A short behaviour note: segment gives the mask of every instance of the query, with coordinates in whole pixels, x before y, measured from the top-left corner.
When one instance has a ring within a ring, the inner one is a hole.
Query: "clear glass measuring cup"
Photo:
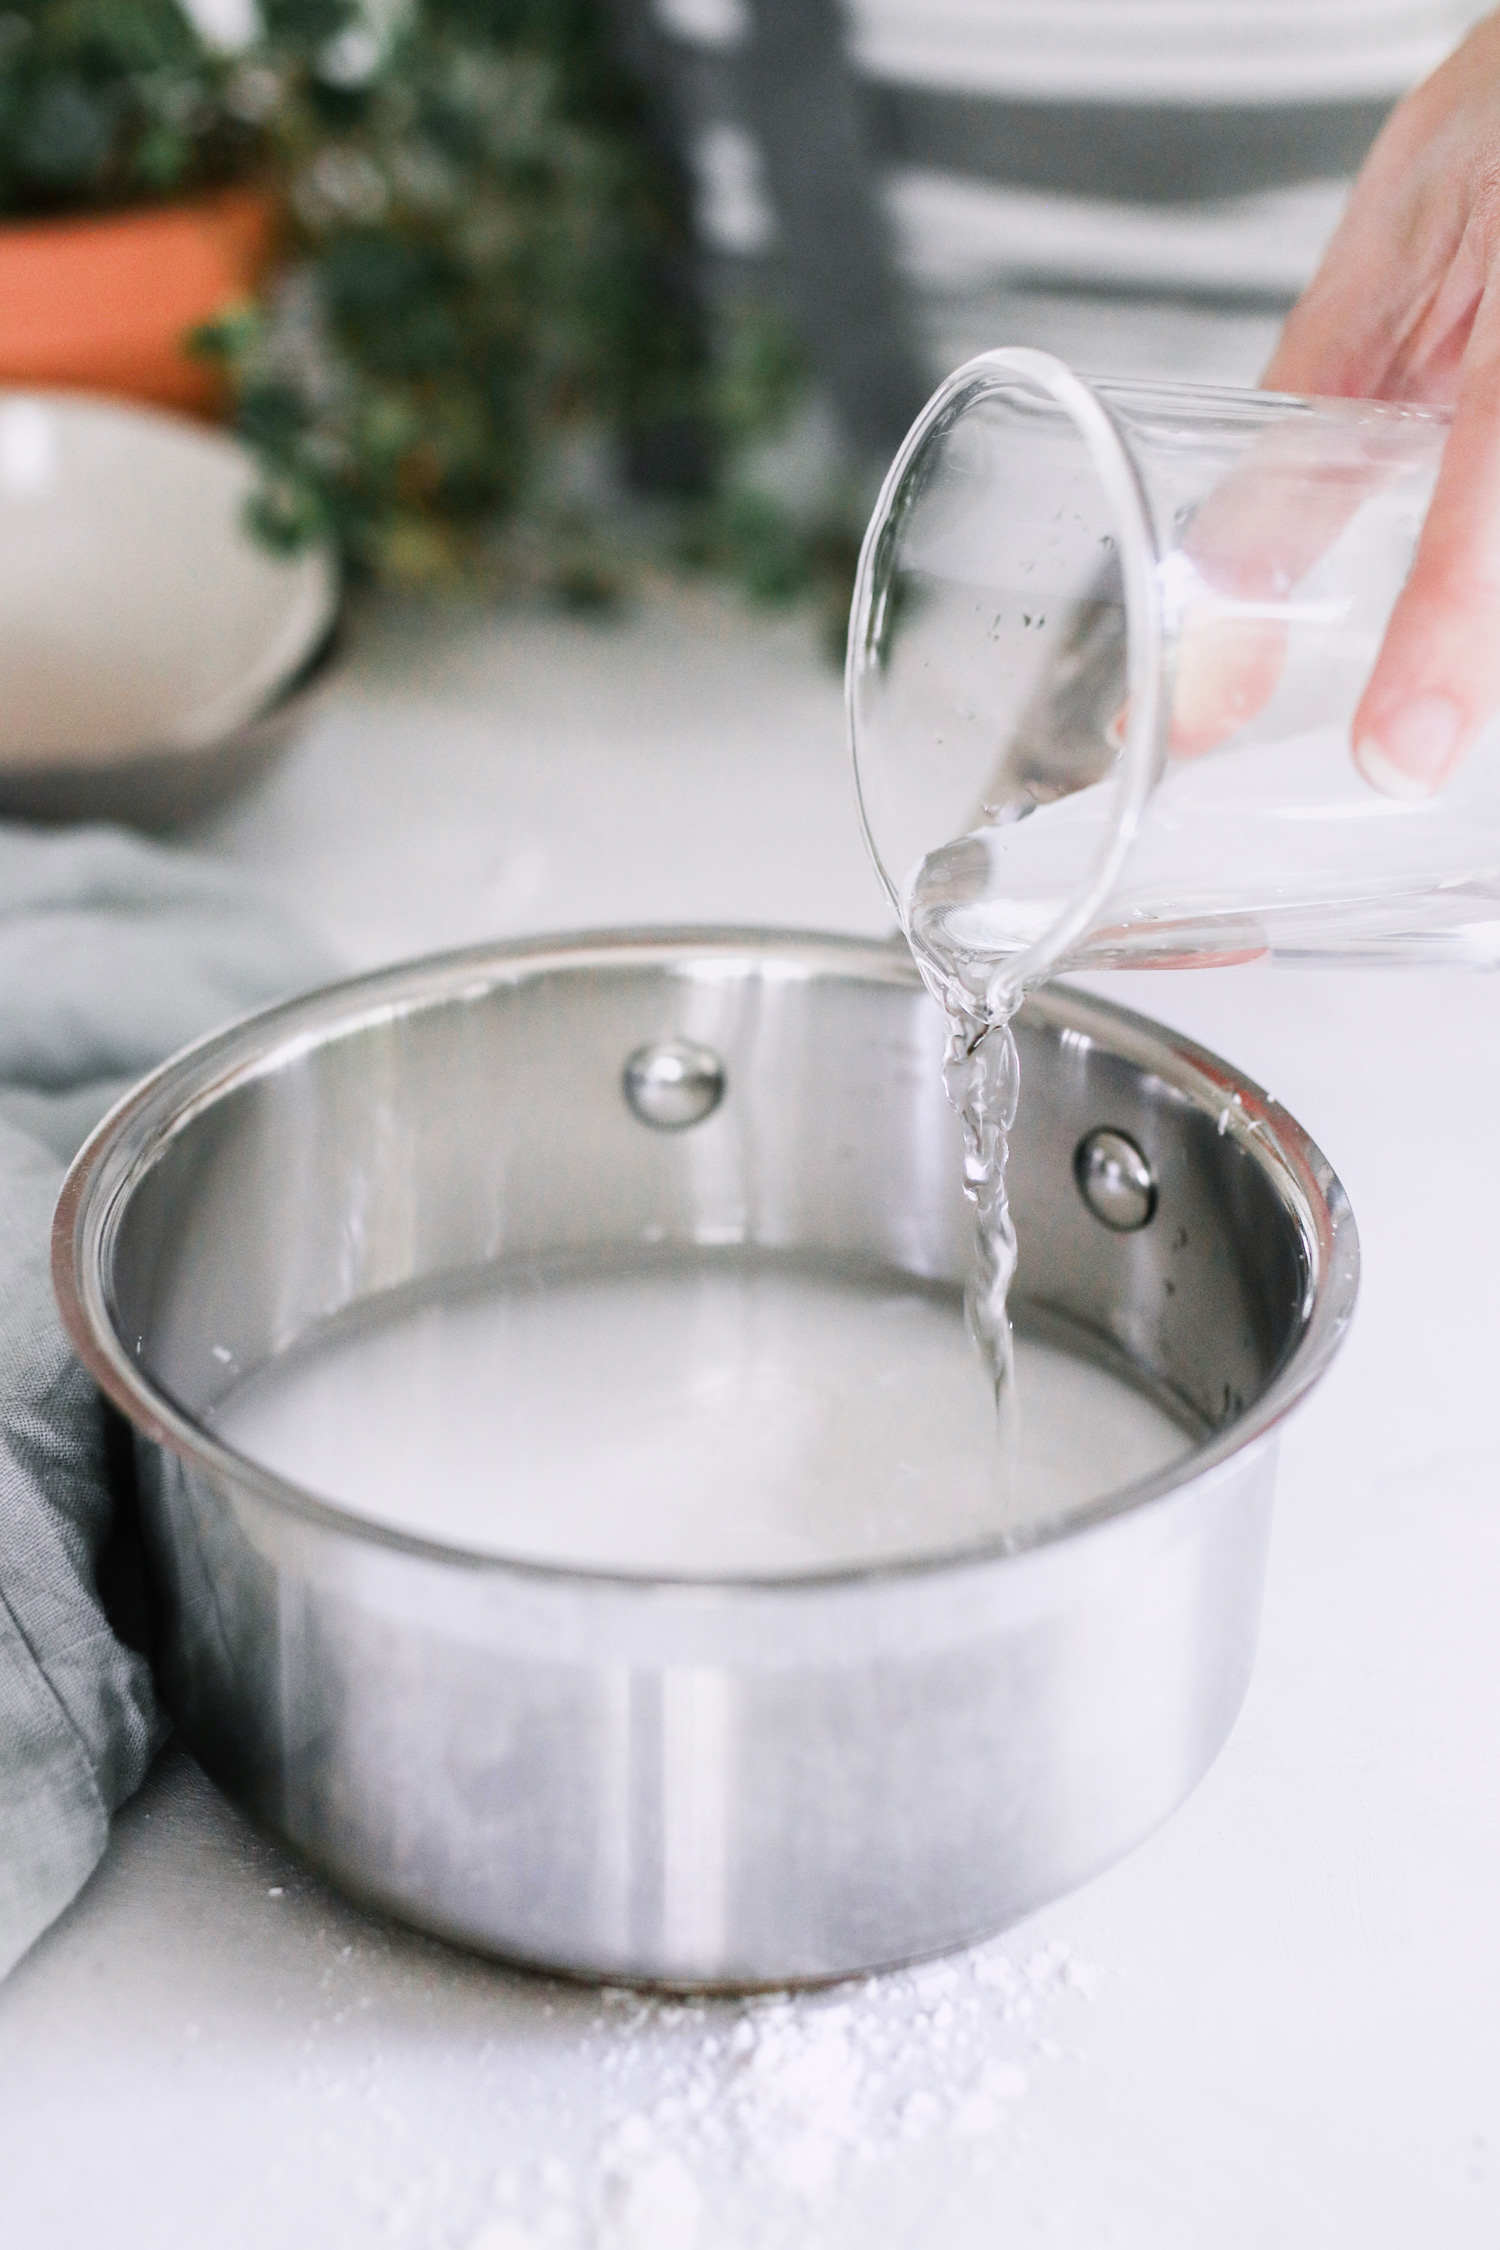
[[[969,1014],[1000,1016],[1022,989],[1058,969],[1229,962],[1266,953],[1331,960],[1500,963],[1500,727],[1490,727],[1440,794],[1416,803],[1376,793],[1353,764],[1349,726],[1413,556],[1449,426],[1441,411],[1179,385],[1082,380],[1049,354],[1008,348],[969,362],[939,387],[890,469],[863,545],[850,628],[846,693],[860,807],[870,849],[924,968]]]

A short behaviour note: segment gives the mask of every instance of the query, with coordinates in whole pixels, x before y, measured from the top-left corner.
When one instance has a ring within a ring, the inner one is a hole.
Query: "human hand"
[[[1486,19],[1440,69],[1396,108],[1373,146],[1318,273],[1290,317],[1262,381],[1266,388],[1310,395],[1365,397],[1454,406],[1454,419],[1409,580],[1397,602],[1352,725],[1356,761],[1371,784],[1391,795],[1420,799],[1438,789],[1500,706],[1500,14]]]

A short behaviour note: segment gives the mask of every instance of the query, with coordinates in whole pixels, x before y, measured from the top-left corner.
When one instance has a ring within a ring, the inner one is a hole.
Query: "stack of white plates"
[[[961,290],[1002,282],[1046,286],[1096,285],[1105,279],[1128,292],[1270,299],[1296,296],[1343,209],[1348,183],[1319,180],[1252,196],[1192,205],[1131,204],[998,187],[952,174],[904,169],[893,176],[890,199],[908,270],[917,284],[931,291]]]
[[[1009,99],[1222,105],[1394,98],[1437,65],[1470,25],[1488,12],[1487,0],[847,0],[854,49],[862,69],[875,79]]]
[[[1037,342],[1095,370],[1252,382],[1274,343],[1284,312],[1311,277],[1345,202],[1349,171],[1385,108],[1437,65],[1486,9],[1486,0],[844,0],[853,58],[876,92],[891,144],[907,152],[886,174],[899,261],[915,291],[932,374],[999,340]],[[797,214],[774,211],[758,185],[755,148],[741,127],[724,126],[700,147],[705,237],[741,256],[758,254]],[[750,29],[745,0],[654,0],[661,27],[686,45],[732,52]],[[737,163],[713,167],[719,141]]]
[[[899,257],[919,293],[933,367],[949,364],[1005,336],[1025,336],[1095,370],[1252,382],[1273,346],[1284,310],[1311,278],[1348,195],[1347,179],[1297,180],[1243,195],[1176,203],[1042,192],[929,168],[896,170],[889,186]],[[851,0],[851,33],[860,68],[877,82],[1044,112],[1056,106],[1058,139],[1085,131],[1089,104],[1109,108],[1117,130],[1131,113],[1158,112],[1148,129],[1163,138],[1172,132],[1170,113],[1238,112],[1237,138],[1278,132],[1270,113],[1392,102],[1441,61],[1484,8],[1474,0]]]
[[[1024,341],[1055,352],[1085,372],[1253,384],[1274,347],[1286,309],[1309,280],[1347,198],[1347,182],[1314,182],[1244,198],[1195,206],[1132,205],[997,187],[953,175],[901,170],[890,181],[889,202],[900,260],[916,290],[922,330],[934,375],[1001,341]]]

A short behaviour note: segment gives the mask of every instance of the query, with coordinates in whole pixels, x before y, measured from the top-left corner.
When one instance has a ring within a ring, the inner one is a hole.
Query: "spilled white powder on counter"
[[[325,2236],[331,2247],[399,2250],[810,2250],[970,2239],[979,2213],[999,2214],[1028,2177],[1028,2146],[1093,2047],[1089,2006],[1116,1983],[1060,1939],[1039,1945],[1019,1932],[925,1966],[793,1995],[683,1999],[579,1986],[506,1970],[358,1912],[254,1838],[257,1910],[319,1967],[286,2092],[299,2114],[321,2121],[348,2215]],[[275,1875],[284,1900],[265,1899],[265,1876]]]
[[[571,2172],[552,2159],[496,2181],[495,2206],[461,2242],[462,2250],[707,2250],[817,2243],[820,2222],[914,2143],[941,2150],[944,2166],[980,2171],[1001,2156],[1038,2075],[1064,2058],[1065,2003],[1095,1998],[1102,1974],[1058,1941],[1017,1962],[1001,1945],[829,1991],[734,2001],[660,1998],[623,1991],[603,1992],[578,2059],[593,2066],[603,2093],[592,2159]]]

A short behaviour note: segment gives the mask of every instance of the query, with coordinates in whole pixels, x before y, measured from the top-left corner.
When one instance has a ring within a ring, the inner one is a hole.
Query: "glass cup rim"
[[[1090,928],[1122,871],[1165,760],[1168,707],[1164,664],[1165,632],[1158,575],[1160,556],[1147,497],[1124,435],[1096,386],[1052,354],[1026,345],[994,348],[963,363],[940,383],[908,432],[882,483],[859,553],[844,669],[846,725],[861,832],[873,865],[914,950],[918,950],[901,890],[885,866],[870,825],[860,774],[859,687],[873,652],[883,540],[909,471],[935,430],[1020,382],[1064,409],[1081,439],[1113,520],[1123,588],[1127,641],[1126,724],[1113,779],[1110,822],[1086,882],[1044,933],[1021,951],[993,957],[1005,965],[1004,994],[1011,1001],[1053,972]],[[949,967],[920,948],[923,965],[947,983]]]

